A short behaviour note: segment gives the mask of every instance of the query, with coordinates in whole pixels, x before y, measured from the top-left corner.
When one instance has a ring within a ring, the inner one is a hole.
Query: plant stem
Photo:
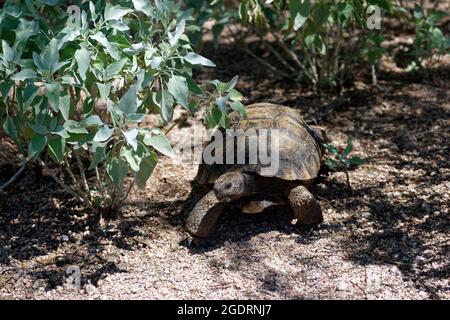
[[[59,185],[67,192],[76,198],[82,201],[83,202],[85,202],[90,209],[94,210],[94,209],[91,203],[85,199],[82,195],[79,194],[69,186],[67,186],[64,182],[51,172],[51,171],[48,167],[45,162],[38,158],[38,163],[48,172],[55,182]]]
[[[89,200],[91,200],[90,188],[89,187],[85,174],[85,172],[83,164],[77,149],[76,151],[75,148],[73,151],[75,156],[82,180],[83,185],[86,193],[87,193]]]
[[[18,171],[6,182],[2,185],[0,187],[0,191],[4,190],[5,189],[10,185],[22,174],[26,167],[30,159],[28,158],[24,160],[23,160]]]
[[[276,34],[272,33],[270,33],[276,40],[278,44],[285,52],[296,64],[306,75],[314,84],[317,83],[315,79],[307,69],[304,64],[300,61],[296,54],[286,46],[286,45]]]

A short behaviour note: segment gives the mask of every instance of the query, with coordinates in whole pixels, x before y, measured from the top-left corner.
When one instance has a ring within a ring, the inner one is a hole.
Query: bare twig
[[[74,149],[73,151],[75,155],[75,156],[82,180],[85,191],[87,194],[90,201],[91,199],[90,190],[85,174],[85,172],[83,164],[79,154],[77,150]]]
[[[291,79],[292,77],[286,73],[282,71],[279,70],[263,59],[259,57],[250,50],[247,48],[246,48],[241,49],[254,58],[259,62],[267,67],[272,71],[275,73],[276,73],[285,78]]]
[[[293,51],[289,49],[286,45],[276,34],[272,33],[271,34],[276,40],[278,44],[285,52],[296,64],[311,80],[314,84],[316,83],[316,79],[314,77],[306,68]]]
[[[295,74],[296,72],[295,68],[292,67],[280,54],[276,49],[274,49],[272,45],[267,41],[263,39],[261,39],[264,45],[269,49],[281,63],[293,73]]]
[[[27,157],[20,165],[20,167],[18,171],[7,181],[2,185],[0,187],[0,191],[4,190],[5,189],[9,186],[22,174],[26,167],[30,159],[28,158]]]
[[[64,182],[51,172],[51,171],[48,167],[45,162],[38,158],[38,163],[48,172],[55,182],[59,185],[67,192],[76,198],[82,201],[87,203],[87,204],[92,210],[92,206],[89,202],[88,204],[85,199],[79,194],[69,186],[67,186]]]

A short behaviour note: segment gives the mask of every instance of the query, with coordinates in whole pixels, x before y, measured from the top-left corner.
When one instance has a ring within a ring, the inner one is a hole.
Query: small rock
[[[371,213],[369,212],[364,212],[361,214],[362,218],[363,218],[367,219],[371,217]]]
[[[62,235],[62,240],[66,242],[69,241],[69,237],[66,235]]]

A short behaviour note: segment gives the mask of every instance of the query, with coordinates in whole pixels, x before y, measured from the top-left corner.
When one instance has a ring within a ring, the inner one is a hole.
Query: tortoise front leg
[[[188,232],[192,235],[196,237],[202,238],[206,238],[210,235],[223,211],[225,204],[218,201],[213,191],[211,191],[200,199],[190,213],[186,223],[186,228]]]
[[[312,194],[308,190],[305,186],[297,186],[291,190],[288,197],[290,205],[294,213],[295,219],[297,217],[298,223],[305,224],[320,224],[323,220],[322,212],[319,204]]]

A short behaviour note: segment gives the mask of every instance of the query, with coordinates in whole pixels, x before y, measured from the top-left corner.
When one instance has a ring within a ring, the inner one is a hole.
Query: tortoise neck
[[[256,191],[256,186],[255,179],[254,175],[247,173],[242,173],[242,174],[244,177],[245,181],[243,193],[242,195],[244,196],[253,195]]]

